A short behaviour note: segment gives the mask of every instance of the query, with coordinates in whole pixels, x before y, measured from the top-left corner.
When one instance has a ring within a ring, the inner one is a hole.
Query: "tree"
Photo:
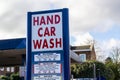
[[[93,78],[94,76],[94,72],[93,74],[94,69],[94,65],[92,64],[95,64],[96,68],[96,77],[100,77],[99,76],[106,78],[108,80],[113,80],[114,78],[114,74],[111,69],[106,67],[102,62],[94,61],[86,61],[88,62],[84,62],[80,64],[75,64],[71,65],[71,74],[74,75],[75,78]]]
[[[119,80],[120,78],[120,64],[112,63],[114,62],[108,62],[110,63],[106,63],[106,67],[111,69],[114,73],[115,77],[114,80]]]
[[[106,67],[111,69],[114,73],[115,77],[114,80],[119,80],[120,78],[120,63],[113,62],[113,59],[109,57],[105,60],[105,63]]]
[[[114,62],[113,61],[111,57],[107,57],[105,60],[105,64],[109,64]]]
[[[10,79],[13,80],[20,80],[20,77],[18,73],[14,73],[10,75]]]
[[[110,52],[113,60],[117,65],[120,61],[120,47],[114,47],[110,50],[112,51]]]
[[[115,75],[115,80],[119,80],[120,78],[120,47],[116,46],[117,47],[113,47],[111,50],[111,53],[110,51],[113,61],[112,67],[111,65],[110,67],[113,71]]]
[[[96,56],[97,60],[102,61],[104,60],[102,59],[106,57],[103,55],[104,52],[101,47],[99,42],[93,39],[88,39],[83,43],[90,45],[94,45]]]
[[[9,80],[11,79],[7,76],[1,75],[0,78],[0,80]]]

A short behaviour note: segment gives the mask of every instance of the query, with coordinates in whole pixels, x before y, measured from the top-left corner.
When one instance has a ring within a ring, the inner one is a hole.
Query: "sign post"
[[[27,44],[27,71],[26,80],[70,80],[70,69],[69,53],[69,36],[68,13],[68,9],[64,8],[65,9],[52,10],[36,12],[28,12],[28,19]]]

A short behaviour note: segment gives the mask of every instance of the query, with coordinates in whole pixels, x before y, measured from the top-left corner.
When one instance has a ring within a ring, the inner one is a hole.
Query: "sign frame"
[[[63,44],[62,42],[63,46],[63,56],[62,54],[63,62],[62,60],[63,64],[63,76],[62,74],[63,80],[70,80],[70,63],[69,48],[70,50],[69,41],[69,21],[68,21],[69,19],[68,8],[64,8],[62,9],[50,10],[44,11],[30,12],[27,13],[27,45],[26,49],[27,47],[26,52],[27,54],[26,59],[27,57],[26,62],[27,66],[26,64],[27,69],[26,74],[26,80],[32,80],[32,67],[33,69],[32,64],[32,59],[33,55],[32,54],[32,50],[31,46],[32,46],[31,42],[32,38],[32,15],[40,14],[51,13],[61,12],[62,14],[62,32]],[[60,51],[55,51],[57,52],[58,52]],[[50,51],[53,52],[54,52],[54,51]]]

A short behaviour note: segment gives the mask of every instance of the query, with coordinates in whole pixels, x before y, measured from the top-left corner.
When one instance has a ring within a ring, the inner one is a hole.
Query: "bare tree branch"
[[[89,45],[94,45],[96,54],[97,60],[101,61],[104,60],[105,56],[103,54],[104,52],[101,48],[99,43],[97,42],[99,41],[88,39],[84,42]]]
[[[120,62],[120,47],[113,47],[110,53],[111,53],[111,56],[114,62],[116,63]]]

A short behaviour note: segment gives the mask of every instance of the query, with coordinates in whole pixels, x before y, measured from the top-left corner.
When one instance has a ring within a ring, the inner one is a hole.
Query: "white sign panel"
[[[62,77],[61,76],[53,75],[40,75],[38,76],[34,76],[34,79],[32,80],[63,80],[61,79]]]
[[[58,50],[62,50],[63,48],[63,42],[62,33],[63,35],[62,28],[62,12],[55,12],[57,13],[52,13],[40,14],[32,15],[32,38],[31,42],[32,46],[32,51],[49,51]]]
[[[61,56],[59,55],[61,54],[51,53],[41,53],[40,54],[36,54],[34,55],[34,59],[35,63],[37,61],[60,61]]]
[[[51,63],[53,62],[49,63],[44,63],[34,64],[34,74],[46,74],[57,73],[61,73],[62,69],[61,71],[62,68],[60,67],[63,65],[56,63]]]

